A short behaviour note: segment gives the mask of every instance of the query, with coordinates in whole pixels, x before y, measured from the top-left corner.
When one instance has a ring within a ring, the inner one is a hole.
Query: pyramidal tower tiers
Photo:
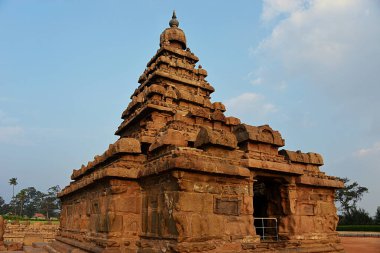
[[[55,252],[139,252],[143,253],[184,252],[344,252],[335,231],[338,220],[334,203],[334,190],[343,186],[342,182],[320,171],[323,160],[319,154],[278,150],[285,145],[280,133],[267,125],[253,126],[241,123],[238,118],[224,116],[225,106],[219,102],[211,102],[210,96],[214,89],[206,80],[207,71],[200,66],[196,66],[198,59],[188,48],[185,34],[179,27],[179,23],[174,12],[168,28],[160,35],[160,47],[138,80],[139,85],[132,95],[130,104],[122,114],[123,120],[115,133],[121,137],[101,155],[72,173],[72,181],[59,195],[62,202],[60,229],[55,241],[49,249]]]

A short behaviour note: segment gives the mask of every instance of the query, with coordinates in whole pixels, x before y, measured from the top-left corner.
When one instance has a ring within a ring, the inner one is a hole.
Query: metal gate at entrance
[[[256,234],[260,235],[260,239],[263,240],[278,241],[278,233],[277,218],[271,218],[257,217],[259,218],[254,218],[254,225],[256,230]]]

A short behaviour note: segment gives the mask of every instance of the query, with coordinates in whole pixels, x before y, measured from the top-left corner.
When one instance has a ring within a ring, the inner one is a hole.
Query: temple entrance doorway
[[[257,177],[254,183],[254,194],[253,198],[254,214],[254,225],[256,230],[256,234],[260,236],[261,240],[278,241],[278,219],[283,215],[281,189],[282,183],[280,179],[271,177]]]

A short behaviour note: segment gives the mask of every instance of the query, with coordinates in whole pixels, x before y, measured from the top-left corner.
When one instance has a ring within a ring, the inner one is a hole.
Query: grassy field
[[[337,227],[337,231],[361,231],[376,232],[380,232],[380,225],[341,225]]]
[[[46,220],[8,220],[8,222],[12,223],[16,221],[17,222],[21,224],[27,224],[25,223],[32,224],[36,223],[49,224],[59,224],[59,221],[57,220],[50,220],[52,221]]]
[[[21,223],[32,223],[30,224],[37,223],[46,223],[55,224],[59,224],[59,220],[56,219],[52,220],[34,219],[25,218],[17,216],[10,216],[4,215],[3,218],[9,222],[16,222],[14,221]]]
[[[59,224],[59,221],[57,220],[47,221],[49,220],[29,220],[29,221],[31,224],[36,223],[48,223],[50,222],[52,224]],[[24,222],[26,221],[21,221],[21,223]]]

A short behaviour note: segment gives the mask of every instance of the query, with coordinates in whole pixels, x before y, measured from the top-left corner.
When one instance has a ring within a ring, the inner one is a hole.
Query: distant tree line
[[[12,187],[13,197],[9,203],[5,203],[4,199],[0,195],[0,215],[17,216],[24,218],[31,218],[37,213],[43,214],[47,219],[59,216],[60,208],[60,202],[57,197],[57,193],[61,190],[58,185],[51,187],[46,192],[42,192],[33,187],[29,187],[22,189],[15,195],[14,187],[18,184],[17,182],[17,178],[10,178],[9,183]]]
[[[377,209],[375,216],[371,217],[367,211],[357,206],[357,204],[363,197],[364,193],[368,193],[368,188],[361,186],[356,182],[352,182],[347,178],[340,178],[344,183],[344,187],[337,190],[335,198],[339,205],[339,225],[367,225],[376,224],[380,225],[380,205]]]

